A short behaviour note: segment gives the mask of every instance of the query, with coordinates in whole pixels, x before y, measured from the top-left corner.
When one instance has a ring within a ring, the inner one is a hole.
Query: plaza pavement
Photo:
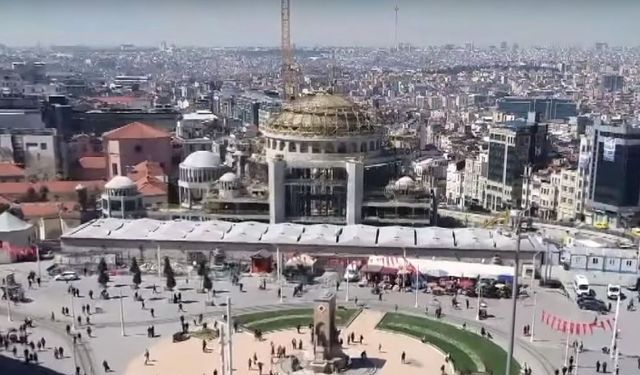
[[[384,315],[382,312],[365,310],[347,327],[342,330],[343,351],[351,357],[359,357],[362,351],[366,351],[369,358],[382,367],[375,373],[385,375],[402,373],[406,375],[440,374],[440,366],[445,364],[444,355],[434,348],[408,336],[380,331],[375,328]],[[151,361],[146,365],[142,356],[133,360],[127,367],[124,374],[135,375],[212,374],[214,369],[218,369],[218,374],[223,374],[222,370],[219,339],[208,343],[208,352],[202,352],[202,341],[194,338],[180,343],[172,343],[171,338],[166,338],[149,348]],[[295,353],[299,357],[310,359],[312,356],[309,329],[304,327],[299,334],[295,329],[266,333],[262,341],[257,341],[250,332],[240,332],[233,335],[233,355],[234,373],[240,375],[259,375],[258,367],[254,364],[250,368],[248,363],[255,353],[259,361],[264,364],[263,374],[277,371],[277,367],[271,359],[271,342],[277,347],[281,345],[287,348],[287,354]],[[363,343],[347,344],[347,335],[353,332],[357,338],[362,334],[364,338]],[[303,340],[303,350],[292,349],[292,339]],[[401,363],[401,354],[404,350],[407,356],[405,364]],[[451,374],[453,369],[448,366],[448,373]],[[382,344],[382,350],[378,350],[378,344]]]
[[[87,373],[103,374],[100,363],[106,359],[116,374],[122,374],[131,361],[141,361],[145,348],[150,348],[180,329],[178,317],[183,314],[191,321],[199,312],[209,316],[221,316],[224,308],[205,306],[206,296],[195,292],[199,281],[193,278],[187,285],[184,278],[178,278],[178,289],[183,294],[185,313],[178,312],[177,306],[166,301],[169,293],[164,291],[154,297],[147,287],[155,283],[161,290],[164,282],[154,276],[144,274],[142,293],[146,301],[146,310],[141,309],[141,303],[132,301],[134,291],[129,287],[131,276],[113,277],[108,290],[112,296],[119,294],[115,285],[122,284],[126,337],[122,336],[120,324],[120,299],[102,300],[90,300],[86,294],[91,288],[97,296],[100,289],[95,276],[85,277],[73,283],[80,290],[81,298],[74,300],[76,314],[81,315],[80,304],[90,304],[92,313],[90,317],[95,337],[86,338],[86,324],[79,327],[83,334],[83,344],[79,351],[82,364]],[[515,354],[518,359],[532,357],[541,358],[557,369],[563,365],[566,335],[553,331],[539,322],[542,310],[573,320],[592,321],[595,314],[579,310],[575,304],[557,290],[536,289],[537,295],[536,315],[533,321],[535,338],[533,343],[521,335],[524,324],[532,324],[533,298],[524,298],[519,301],[516,321],[517,343]],[[45,335],[48,342],[67,342],[66,350],[70,346],[69,339],[64,333],[64,327],[72,318],[59,315],[62,306],[70,307],[71,300],[66,283],[53,281],[45,277],[42,287],[25,291],[32,302],[11,306],[15,317],[31,316],[38,326],[35,336]],[[418,309],[414,309],[415,295],[411,293],[393,292],[385,293],[381,304],[368,288],[359,288],[352,284],[349,287],[350,303],[357,296],[360,303],[368,304],[377,309],[391,309],[397,304],[403,311],[423,313],[427,306],[431,316],[435,304],[440,301],[446,320],[459,324],[465,321],[475,325],[475,299],[470,300],[470,309],[455,310],[451,306],[449,297],[435,297],[429,294],[418,293]],[[258,289],[258,278],[244,277],[242,281],[246,291],[242,293],[226,280],[214,280],[215,289],[219,291],[216,301],[221,302],[230,295],[234,311],[255,311],[279,304],[274,283],[269,281],[266,292]],[[639,327],[638,319],[640,312],[622,308],[619,321],[620,335],[618,346],[621,352],[620,373],[625,375],[639,373],[638,362],[640,335],[635,334]],[[596,330],[592,336],[571,339],[583,340],[585,351],[579,355],[579,374],[595,374],[595,360],[607,361],[610,369],[614,369],[610,356],[601,353],[600,348],[610,345],[611,331]],[[510,321],[510,300],[487,300],[489,313],[496,316],[479,323],[492,332],[501,345],[505,343]],[[324,289],[318,286],[311,287],[299,298],[292,298],[292,285],[284,285],[284,304],[289,305],[309,303]],[[11,271],[16,272],[18,281],[26,285],[26,274],[35,268],[34,262],[0,266],[0,277]],[[44,365],[72,374],[72,358],[56,361],[48,353],[39,357]],[[337,297],[338,303],[344,303],[347,284],[342,282]],[[147,339],[146,328],[153,323],[159,337]],[[0,304],[0,320],[6,321],[6,306],[3,300]],[[49,317],[52,310],[56,316],[56,322],[50,322]],[[155,308],[156,318],[151,318],[149,308]],[[534,374],[545,372],[543,368],[534,368]],[[94,314],[97,308],[103,311]]]

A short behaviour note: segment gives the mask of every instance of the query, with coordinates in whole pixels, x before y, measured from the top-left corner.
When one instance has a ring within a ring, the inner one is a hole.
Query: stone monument
[[[347,356],[342,352],[339,340],[339,333],[336,327],[336,302],[334,293],[328,292],[328,293],[314,300],[315,307],[314,308],[313,335],[314,339],[313,344],[314,356],[309,366],[314,372],[333,373],[345,368],[347,363]]]

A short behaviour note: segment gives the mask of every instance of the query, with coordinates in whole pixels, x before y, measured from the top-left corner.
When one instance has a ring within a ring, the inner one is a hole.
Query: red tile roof
[[[52,181],[32,183],[28,182],[10,182],[0,183],[0,191],[4,196],[19,195],[23,195],[31,186],[37,193],[42,185],[48,188],[50,196],[57,194],[66,194],[73,193],[78,185],[82,185],[86,187],[89,192],[96,191],[102,191],[106,182],[102,180],[96,180],[92,181]]]
[[[167,184],[162,182],[156,178],[148,175],[136,181],[136,185],[139,192],[144,196],[158,196],[167,194]]]
[[[145,139],[166,138],[170,138],[170,134],[162,130],[157,129],[149,125],[139,122],[134,122],[119,128],[104,133],[103,137],[111,140],[124,139]]]
[[[74,211],[78,211],[80,205],[76,202],[32,202],[26,203],[20,203],[21,210],[25,218],[46,218],[63,216]]]
[[[0,162],[0,177],[25,177],[25,173],[24,169],[12,163],[4,162]]]
[[[78,161],[81,168],[88,169],[106,169],[106,158],[103,156],[87,156],[81,157]]]
[[[132,170],[128,173],[128,177],[135,181],[136,181],[147,176],[151,176],[155,177],[162,176],[166,176],[166,175],[159,163],[151,161],[144,161],[134,166]]]

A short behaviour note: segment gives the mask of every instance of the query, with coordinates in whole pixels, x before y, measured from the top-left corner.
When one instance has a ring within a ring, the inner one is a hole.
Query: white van
[[[591,292],[588,280],[586,276],[579,274],[574,276],[573,287],[575,292],[578,297],[585,295],[590,295]]]

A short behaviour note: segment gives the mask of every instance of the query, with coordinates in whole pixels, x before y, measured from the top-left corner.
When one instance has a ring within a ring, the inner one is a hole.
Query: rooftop
[[[452,229],[436,227],[415,228],[398,226],[382,227],[363,225],[304,225],[287,223],[267,224],[256,222],[245,222],[235,223],[218,220],[204,221],[191,221],[183,220],[163,221],[146,218],[134,220],[111,218],[102,218],[84,224],[64,234],[61,240],[86,239],[109,240],[113,239],[137,241],[182,241],[208,243],[253,243],[276,244],[333,245],[339,247],[426,248],[439,249],[514,251],[516,245],[515,237],[496,230],[473,228],[464,228]],[[542,243],[535,238],[523,237],[521,245],[522,251],[529,252],[543,249]]]
[[[24,169],[12,163],[5,162],[1,162],[3,163],[0,163],[0,177],[19,177],[23,178],[25,177],[25,173]]]
[[[149,125],[139,122],[134,122],[113,130],[104,133],[103,137],[111,140],[126,139],[153,139],[170,138],[170,136],[167,132],[155,128]]]

